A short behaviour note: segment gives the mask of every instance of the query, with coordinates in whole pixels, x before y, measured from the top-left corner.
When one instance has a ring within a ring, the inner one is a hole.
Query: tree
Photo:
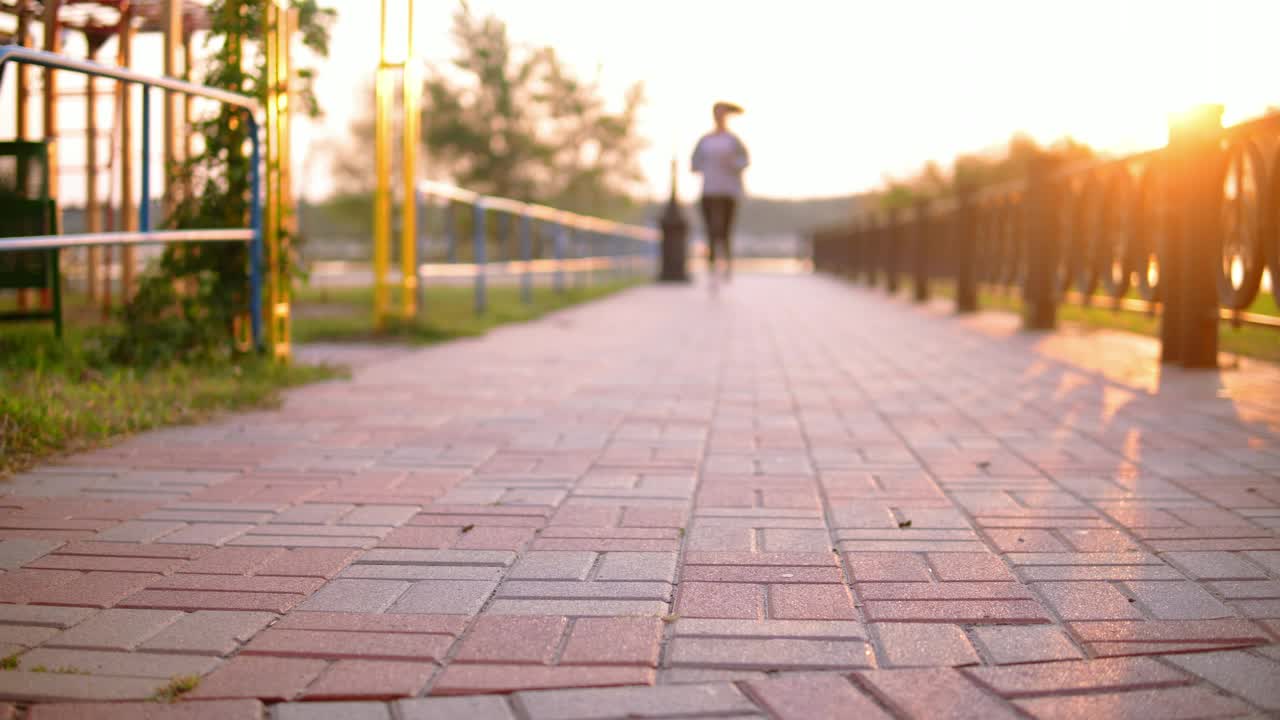
[[[591,214],[617,215],[629,207],[633,188],[643,177],[638,164],[638,152],[645,146],[637,131],[637,112],[644,100],[643,86],[637,82],[628,89],[620,112],[608,111],[597,80],[584,81],[574,75],[548,46],[525,51],[513,45],[504,22],[493,16],[477,17],[463,1],[454,15],[452,34],[458,50],[449,68],[433,68],[424,84],[423,139],[429,151],[428,163],[460,185],[479,192],[544,203]]]

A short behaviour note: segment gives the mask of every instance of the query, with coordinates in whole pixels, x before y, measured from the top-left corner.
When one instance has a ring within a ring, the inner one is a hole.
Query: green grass
[[[384,329],[375,331],[372,321],[373,294],[370,288],[344,288],[340,289],[306,288],[295,295],[293,311],[293,335],[295,342],[332,341],[387,341],[429,344],[456,338],[477,336],[499,325],[533,320],[553,311],[606,296],[634,285],[639,281],[623,281],[578,288],[568,288],[559,293],[549,288],[534,288],[531,304],[522,303],[518,287],[502,286],[488,288],[488,310],[482,315],[475,314],[473,290],[469,287],[433,287],[427,290],[425,302],[417,319],[407,321],[397,317],[390,317]],[[392,313],[398,312],[398,294],[392,291]]]
[[[1111,308],[1109,299],[1098,297],[1095,305],[1087,306],[1071,303],[1061,303],[1058,308],[1058,318],[1062,322],[1088,328],[1121,330],[1154,337],[1160,334],[1160,317],[1129,310]],[[1235,328],[1226,320],[1220,324],[1219,347],[1221,351],[1247,357],[1280,363],[1280,331],[1274,328],[1246,325]],[[979,291],[979,309],[1002,310],[1020,314],[1023,310],[1021,297],[1017,292],[982,286]],[[1270,315],[1279,315],[1273,295],[1266,293],[1260,295],[1253,305],[1248,308],[1249,312]],[[954,298],[953,283],[933,282],[929,288],[936,297]]]
[[[174,364],[144,370],[105,362],[95,348],[95,334],[80,328],[68,328],[63,341],[58,341],[46,325],[13,325],[0,325],[0,435],[0,476],[22,469],[49,455],[94,447],[116,437],[156,427],[201,421],[221,411],[275,405],[283,388],[344,375],[344,369],[306,365],[279,365],[257,357],[198,364]]]
[[[200,677],[192,675],[172,677],[166,685],[158,688],[151,698],[154,702],[174,703],[184,695],[196,689],[200,682]]]

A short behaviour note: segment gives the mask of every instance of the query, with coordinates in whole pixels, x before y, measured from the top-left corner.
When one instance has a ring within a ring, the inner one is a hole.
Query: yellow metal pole
[[[292,261],[289,252],[289,238],[293,230],[293,217],[289,165],[290,161],[289,140],[290,94],[291,82],[290,43],[296,18],[290,10],[281,7],[276,1],[268,4],[266,11],[266,45],[268,94],[266,106],[266,150],[265,171],[266,203],[264,209],[263,235],[266,252],[266,295],[269,343],[272,355],[277,361],[287,361],[291,352],[291,341],[288,263]]]
[[[415,0],[404,0],[407,4],[406,17],[406,52],[402,73],[403,131],[403,159],[402,163],[403,197],[401,250],[402,284],[401,304],[404,319],[410,319],[417,315],[417,287],[416,234],[417,210],[415,186],[418,137],[420,91],[414,70],[413,5]]]
[[[60,228],[62,208],[59,201],[58,182],[58,156],[57,99],[55,72],[52,68],[46,68],[44,75],[43,92],[43,136],[47,143],[47,163],[45,167],[45,179],[49,197],[55,202],[55,227]],[[44,50],[53,53],[61,53],[61,26],[59,18],[62,0],[45,0],[43,20],[44,28]],[[41,293],[41,307],[51,308],[52,300],[51,290],[45,288]],[[57,277],[54,282],[61,282],[61,278]]]
[[[376,182],[373,213],[374,315],[374,325],[378,330],[383,328],[389,304],[389,289],[387,283],[390,237],[390,84],[386,61],[387,45],[387,0],[381,0],[380,48],[379,60],[375,78],[375,166]]]

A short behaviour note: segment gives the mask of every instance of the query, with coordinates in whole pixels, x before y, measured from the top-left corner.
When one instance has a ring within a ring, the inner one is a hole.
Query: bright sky
[[[682,196],[696,194],[697,178],[686,171],[692,144],[710,126],[709,107],[717,98],[738,102],[748,110],[733,123],[753,154],[746,184],[753,194],[795,197],[846,194],[876,187],[887,173],[904,175],[932,158],[947,162],[956,154],[1001,145],[1016,130],[1046,141],[1068,134],[1107,151],[1138,150],[1163,143],[1168,114],[1199,102],[1225,103],[1227,122],[1249,117],[1280,103],[1280,87],[1274,83],[1274,31],[1280,24],[1280,3],[1275,0],[962,0],[789,0],[780,3],[733,0],[470,0],[476,13],[494,13],[506,21],[514,41],[525,46],[551,45],[583,77],[599,72],[604,91],[617,104],[629,83],[644,80],[648,98],[639,129],[652,143],[642,158],[651,196],[668,193],[668,166],[673,153],[680,159]],[[369,83],[378,52],[378,0],[326,0],[339,12],[329,60],[319,65],[319,95],[327,114],[319,123],[299,122],[294,136],[300,192],[317,198],[332,190],[326,167],[333,143],[345,143],[351,119],[371,103]],[[417,0],[416,19],[418,54],[428,63],[447,63],[453,53],[449,33],[454,3],[449,0]],[[149,35],[137,43],[137,68],[145,72],[159,71],[159,38]],[[0,108],[12,108],[12,71],[0,91]],[[12,117],[0,112],[0,136],[12,136]],[[66,122],[75,125],[82,111],[67,107]],[[78,40],[69,40],[68,52],[81,53]],[[64,143],[68,158],[84,153]]]
[[[599,71],[605,91],[617,102],[628,83],[644,80],[649,100],[640,127],[652,144],[643,159],[652,195],[665,195],[671,154],[680,158],[682,195],[696,190],[696,178],[687,172],[688,155],[697,137],[709,127],[709,104],[723,97],[748,109],[733,125],[752,151],[749,191],[770,196],[836,195],[873,188],[887,173],[906,173],[927,161],[1001,144],[1019,129],[1045,141],[1068,134],[1106,150],[1144,149],[1164,142],[1168,113],[1202,102],[1225,103],[1227,121],[1249,117],[1280,101],[1280,90],[1273,81],[1275,28],[1280,26],[1280,2],[1269,0],[1071,0],[924,0],[744,2],[740,0],[652,0],[645,2],[558,0],[471,0],[476,13],[493,12],[506,21],[512,38],[525,45],[550,45],[583,76]],[[320,94],[329,115],[320,126],[304,129],[308,137],[344,137],[353,110],[366,104],[368,69],[375,60],[378,18],[374,0],[329,0],[339,13],[331,59],[320,71]],[[445,62],[452,52],[448,34],[453,2],[417,0],[418,53],[429,62]],[[324,193],[324,176],[313,173],[307,192]]]

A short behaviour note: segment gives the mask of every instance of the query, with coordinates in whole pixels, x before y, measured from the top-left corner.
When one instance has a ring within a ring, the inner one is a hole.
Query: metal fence
[[[402,305],[406,310],[423,307],[421,293],[434,278],[467,278],[473,284],[475,313],[487,312],[489,283],[492,278],[513,279],[519,284],[522,301],[530,304],[537,277],[548,278],[552,288],[560,292],[571,282],[590,284],[600,278],[617,280],[655,273],[659,243],[656,229],[582,215],[546,206],[481,194],[444,183],[426,181],[417,184],[415,205],[423,221],[417,231],[417,276],[401,277],[402,298],[415,293],[420,302]],[[375,306],[379,315],[389,307],[389,283],[375,262]]]
[[[124,68],[105,65],[14,45],[0,46],[0,78],[7,63],[20,63],[116,80],[128,87],[137,86],[141,91],[141,111],[140,196],[137,212],[138,231],[124,231],[16,237],[0,237],[0,253],[100,246],[130,246],[181,243],[236,242],[250,244],[250,318],[253,343],[258,347],[263,347],[262,306],[263,289],[262,216],[259,167],[261,156],[258,128],[261,109],[257,99],[168,77],[143,75]],[[250,210],[247,227],[228,229],[154,230],[152,222],[150,148],[151,98],[153,88],[206,99],[243,109],[251,145]]]
[[[1025,328],[1044,329],[1055,327],[1057,306],[1064,301],[1161,315],[1162,360],[1190,367],[1216,367],[1220,321],[1274,327],[1280,344],[1280,318],[1248,311],[1263,290],[1268,267],[1272,294],[1280,298],[1280,113],[1222,128],[1220,107],[1212,106],[1171,125],[1169,145],[1145,153],[1063,167],[1046,154],[1034,161],[1025,177],[994,186],[961,190],[956,196],[920,202],[910,209],[860,214],[848,225],[818,229],[812,236],[815,269],[879,284],[895,294],[907,280],[917,301],[929,300],[931,279],[953,282],[957,312],[977,310],[980,286],[1021,293]]]

